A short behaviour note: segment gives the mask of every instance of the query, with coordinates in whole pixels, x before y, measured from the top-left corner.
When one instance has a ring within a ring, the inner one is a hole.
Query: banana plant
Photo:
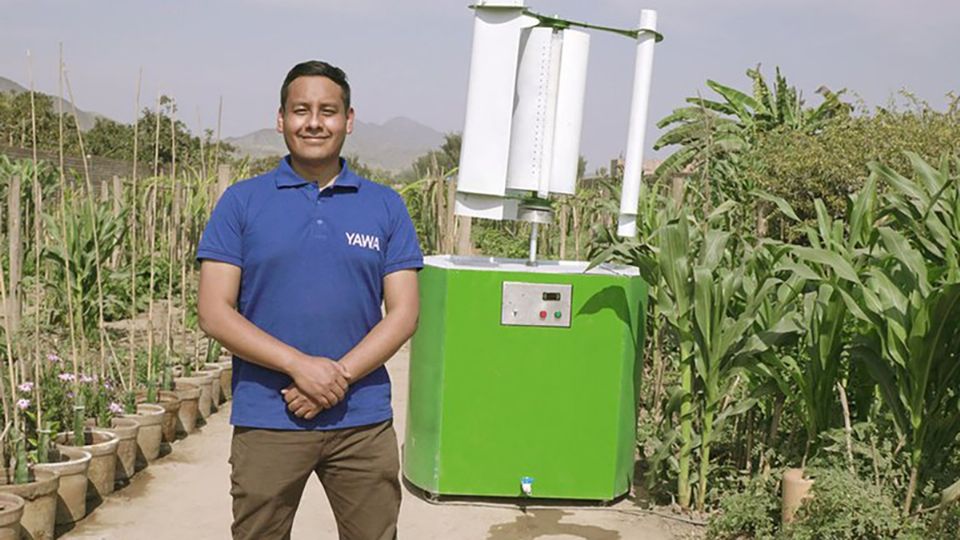
[[[775,130],[814,132],[832,119],[849,114],[850,106],[840,101],[841,93],[823,92],[824,101],[815,108],[807,107],[797,89],[789,85],[777,67],[773,88],[768,84],[758,68],[746,71],[753,87],[749,93],[709,80],[706,86],[720,98],[708,99],[700,96],[687,98],[688,106],[679,108],[656,124],[666,132],[654,143],[654,149],[676,146],[676,150],[658,166],[657,174],[661,175],[690,170],[710,188],[708,199],[718,202],[745,194],[749,189],[743,183],[744,177],[741,173],[749,162],[749,151],[756,143],[761,134]]]

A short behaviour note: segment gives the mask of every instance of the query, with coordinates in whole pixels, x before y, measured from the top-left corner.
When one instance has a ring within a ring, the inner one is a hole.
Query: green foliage
[[[223,162],[225,156],[234,151],[234,146],[223,142],[215,143],[212,132],[208,129],[202,136],[196,136],[191,133],[184,122],[176,118],[177,106],[173,98],[161,95],[159,111],[143,108],[136,131],[138,161],[141,166],[150,167],[156,162],[163,167],[173,163],[175,150],[178,167],[202,168],[205,163],[211,163],[217,159],[215,152],[219,148],[219,161]],[[103,118],[98,118],[93,128],[84,135],[85,148],[89,154],[128,161],[134,161],[134,125],[126,124]]]
[[[0,143],[21,147],[32,147],[33,129],[31,118],[30,92],[0,92]],[[36,124],[37,148],[41,150],[58,151],[60,127],[59,110],[56,98],[35,92],[34,96]],[[70,108],[67,105],[63,112],[63,141],[65,153],[75,154],[79,152],[79,144],[76,132],[76,125]]]
[[[846,213],[848,195],[859,190],[870,174],[868,163],[875,161],[882,163],[894,170],[906,170],[912,166],[906,152],[913,152],[928,160],[936,160],[942,155],[960,154],[960,98],[954,96],[947,110],[941,113],[922,103],[904,111],[897,108],[879,109],[872,113],[840,118],[826,124],[817,132],[778,129],[761,134],[749,154],[754,167],[743,171],[748,183],[788,200],[803,222],[813,222],[815,218],[814,200],[821,199],[832,217],[841,219]],[[793,240],[801,237],[800,232],[789,227],[791,223],[774,222],[771,228],[774,235]]]
[[[707,530],[706,537],[711,540],[739,540],[743,539],[772,540],[776,538],[779,529],[780,517],[780,500],[778,492],[778,483],[757,477],[748,481],[742,490],[722,498],[720,504],[720,511],[711,516]]]
[[[793,540],[818,540],[826,538],[841,540],[872,540],[897,538],[904,527],[893,499],[876,486],[843,469],[812,470],[810,474],[815,480],[812,490],[812,497],[804,501],[797,513],[795,522],[785,527],[784,537]]]
[[[401,175],[401,180],[412,181],[421,178],[426,175],[440,171],[451,171],[457,168],[459,164],[462,135],[458,133],[448,133],[444,135],[444,140],[440,147],[416,159],[407,176]]]
[[[43,254],[44,258],[51,262],[52,271],[46,285],[53,307],[54,323],[66,326],[68,306],[65,272],[69,271],[73,307],[76,314],[74,324],[89,335],[94,335],[99,325],[97,278],[97,254],[94,235],[99,246],[99,258],[101,265],[110,258],[121,242],[125,233],[125,211],[114,215],[111,204],[102,202],[96,203],[83,201],[83,197],[73,192],[71,200],[66,203],[66,213],[63,217],[66,223],[66,241],[64,241],[64,227],[58,214],[48,214],[44,216],[46,229],[51,238]],[[101,279],[106,280],[106,272],[101,270]]]
[[[777,67],[774,88],[770,88],[758,68],[746,71],[753,84],[753,93],[749,94],[713,81],[707,81],[707,86],[721,98],[715,101],[696,96],[686,99],[690,106],[678,109],[657,123],[658,128],[669,128],[655,143],[654,148],[679,147],[657,169],[657,175],[667,175],[686,172],[701,186],[701,192],[709,206],[716,206],[729,199],[741,201],[744,194],[755,189],[754,177],[745,173],[755,167],[751,151],[766,132],[780,131],[815,134],[832,120],[849,114],[850,106],[840,101],[840,94],[824,91],[824,100],[817,108],[808,108],[795,87],[789,86]]]
[[[501,222],[477,219],[473,225],[472,240],[478,253],[494,257],[517,258],[523,259],[528,257],[529,253],[530,231],[530,225],[525,223],[505,221]]]

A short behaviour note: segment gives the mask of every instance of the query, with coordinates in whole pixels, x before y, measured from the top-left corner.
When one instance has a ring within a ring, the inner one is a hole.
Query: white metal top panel
[[[436,255],[423,258],[425,265],[447,269],[515,272],[523,272],[535,274],[581,274],[639,276],[639,271],[634,267],[609,264],[603,264],[596,267],[587,272],[588,262],[580,261],[538,261],[536,266],[528,266],[526,259],[512,259],[488,257],[473,257],[450,255]]]

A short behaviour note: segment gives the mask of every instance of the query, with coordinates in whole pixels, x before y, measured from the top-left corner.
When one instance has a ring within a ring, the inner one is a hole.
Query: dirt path
[[[202,430],[174,444],[172,452],[139,473],[130,485],[112,495],[88,517],[61,537],[67,539],[156,540],[229,539],[230,509],[228,456],[231,429],[228,423],[229,407],[227,402]],[[689,537],[691,529],[675,522],[639,512],[630,500],[625,500],[610,508],[553,508],[523,512],[513,505],[484,503],[480,505],[460,503],[441,505],[430,504],[405,489],[400,521],[401,537],[408,540],[520,540],[527,539],[572,540],[664,540]],[[293,529],[293,539],[337,539],[335,524],[319,482],[314,478],[307,485]],[[408,353],[405,347],[387,365],[393,379],[397,431],[402,443],[407,387]]]

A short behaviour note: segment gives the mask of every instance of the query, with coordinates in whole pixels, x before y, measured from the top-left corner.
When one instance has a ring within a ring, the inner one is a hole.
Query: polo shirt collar
[[[297,187],[312,183],[302,177],[294,171],[290,163],[290,156],[288,155],[280,160],[280,164],[274,172],[276,186],[279,188],[290,187]],[[351,171],[345,159],[339,157],[341,171],[332,184],[334,188],[342,187],[356,190],[359,189],[361,183],[359,177]]]

